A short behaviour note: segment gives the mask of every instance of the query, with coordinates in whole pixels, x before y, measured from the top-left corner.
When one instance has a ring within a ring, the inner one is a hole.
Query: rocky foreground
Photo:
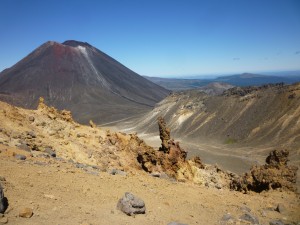
[[[241,177],[214,166],[203,164],[199,158],[187,160],[185,151],[170,136],[170,131],[161,117],[159,121],[159,126],[162,145],[158,151],[147,145],[135,134],[115,133],[99,128],[91,121],[89,126],[82,126],[73,121],[70,112],[57,110],[45,105],[41,99],[38,110],[25,110],[0,102],[0,182],[2,186],[0,195],[2,207],[0,218],[0,224],[148,224],[167,224],[173,221],[185,224],[297,224],[300,220],[300,198],[295,192],[295,172],[298,168],[287,166],[288,152],[282,151],[273,151],[265,165],[253,167],[251,171]],[[119,203],[128,201],[143,209],[145,214],[133,216],[136,213],[122,213]],[[124,195],[130,199],[121,200]],[[8,208],[4,200],[8,199]],[[129,194],[133,193],[137,200]]]

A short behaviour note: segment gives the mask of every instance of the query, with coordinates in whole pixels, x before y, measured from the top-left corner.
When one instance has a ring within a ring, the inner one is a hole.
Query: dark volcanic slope
[[[42,45],[26,57],[12,67],[0,73],[0,99],[7,101],[18,106],[29,108],[36,108],[38,97],[43,96],[48,104],[52,105],[60,109],[66,109],[71,110],[75,118],[81,122],[87,122],[90,118],[97,122],[108,122],[121,119],[132,116],[150,109],[167,95],[168,91],[140,76],[101,51],[86,43],[75,41],[67,41],[62,44],[54,42],[48,42]]]

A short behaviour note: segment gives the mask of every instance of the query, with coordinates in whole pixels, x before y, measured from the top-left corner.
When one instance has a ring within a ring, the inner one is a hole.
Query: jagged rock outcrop
[[[231,189],[232,189],[244,192],[252,191],[259,192],[266,190],[281,188],[287,190],[296,191],[296,175],[298,168],[295,166],[287,166],[289,151],[285,150],[273,150],[266,159],[266,164],[262,166],[253,166],[250,171],[242,176],[235,179],[231,182]]]
[[[204,165],[199,157],[195,157],[189,160],[186,159],[187,155],[186,151],[180,147],[179,142],[175,142],[170,136],[170,130],[167,126],[163,118],[159,117],[158,121],[160,136],[161,142],[162,140],[162,145],[158,151],[151,149],[146,149],[146,151],[139,151],[138,153],[137,160],[145,171],[156,175],[160,173],[165,173],[170,177],[183,182],[189,181],[202,186],[212,187],[220,189],[223,188],[229,188],[230,181],[234,178],[234,174],[226,172],[221,169],[217,166]]]
[[[159,131],[161,142],[162,140],[161,147],[160,146],[159,150],[165,152],[163,153],[167,153],[169,149],[168,148],[168,143],[171,138],[170,137],[170,129],[166,127],[166,124],[163,118],[162,117],[158,117],[158,121]]]
[[[53,107],[51,107],[47,106],[44,102],[44,98],[42,97],[39,98],[39,103],[37,109],[44,112],[50,119],[59,119],[63,120],[67,122],[71,122],[74,123],[74,122],[71,111],[63,110],[60,111]]]
[[[174,140],[170,138],[170,130],[167,126],[163,118],[159,116],[158,120],[158,124],[159,128],[160,138],[162,142],[161,146],[158,151],[153,150],[145,152],[141,151],[138,154],[137,160],[141,165],[144,170],[151,173],[156,172],[164,172],[173,178],[177,178],[177,171],[183,166],[187,163],[186,158],[187,152],[180,147],[179,142],[175,142]]]

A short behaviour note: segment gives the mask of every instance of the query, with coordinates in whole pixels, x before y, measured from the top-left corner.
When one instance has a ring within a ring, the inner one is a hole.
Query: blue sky
[[[13,65],[40,45],[49,40],[61,42],[71,39],[87,42],[108,54],[123,64],[141,75],[158,76],[173,76],[196,75],[223,74],[249,72],[288,70],[300,70],[300,0],[166,0],[74,0],[70,1],[22,0],[0,0],[0,71]]]

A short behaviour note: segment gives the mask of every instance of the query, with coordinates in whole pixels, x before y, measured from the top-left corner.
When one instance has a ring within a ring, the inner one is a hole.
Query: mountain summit
[[[29,108],[36,108],[39,96],[43,96],[48,105],[52,105],[60,109],[66,109],[71,110],[75,118],[81,122],[86,122],[91,119],[97,122],[109,122],[126,118],[148,110],[161,100],[168,94],[167,90],[149,81],[126,67],[117,61],[86,42],[82,42],[70,40],[61,43],[50,41],[46,42],[20,61],[10,68],[5,70],[0,73],[0,99],[18,106]]]

